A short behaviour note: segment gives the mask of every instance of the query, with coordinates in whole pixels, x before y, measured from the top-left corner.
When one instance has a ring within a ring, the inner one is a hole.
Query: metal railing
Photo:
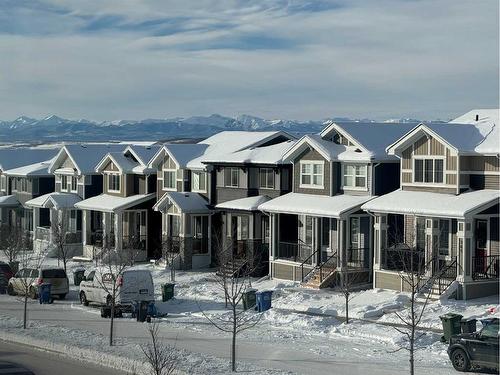
[[[162,238],[162,251],[165,257],[168,254],[176,254],[180,253],[181,245],[181,238],[178,236],[174,236],[164,235]]]
[[[147,235],[133,234],[135,235],[129,235],[123,236],[122,241],[122,248],[125,249],[144,250],[146,249],[147,239]]]
[[[473,257],[472,260],[472,276],[473,280],[498,279],[500,275],[500,255],[489,255],[491,256]]]
[[[304,270],[304,266],[307,262],[308,265],[312,265],[313,259],[313,258],[317,253],[318,255],[319,250],[317,250],[313,252],[304,260],[303,260],[300,266],[301,270],[301,281],[303,282],[315,269],[316,268],[309,269],[307,273],[305,275]]]
[[[300,242],[299,243],[283,242],[279,242],[277,258],[297,262],[302,262],[307,259],[311,258],[312,250],[311,246]]]
[[[107,246],[111,248],[115,247],[115,237],[114,233],[110,233],[107,235],[105,235],[101,232],[91,232],[87,237],[87,244],[90,245],[100,248]]]
[[[337,252],[335,252],[327,258],[324,262],[322,262],[318,268],[319,275],[320,279],[320,284],[322,283],[324,279],[334,272],[337,267]]]
[[[413,249],[406,247],[395,247],[382,249],[382,269],[418,273],[424,273],[426,269],[425,260],[425,252],[423,251]]]
[[[437,287],[439,294],[442,294],[453,282],[457,276],[457,259],[455,256],[452,261],[444,266],[444,268],[440,269],[438,274],[433,284]]]
[[[368,260],[368,256],[366,256],[370,254],[370,248],[349,248],[347,252],[347,267],[357,269],[365,269],[369,268]]]
[[[49,242],[50,242],[51,234],[51,229],[52,228],[48,227],[39,226],[35,228],[35,239],[38,240]]]

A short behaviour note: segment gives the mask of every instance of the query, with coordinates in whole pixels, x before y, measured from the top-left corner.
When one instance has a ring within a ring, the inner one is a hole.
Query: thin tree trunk
[[[115,302],[115,291],[113,286],[113,297],[111,301],[111,307],[110,328],[109,345],[112,346],[113,346],[113,338],[114,324],[114,320]]]
[[[236,305],[234,304],[232,305],[233,311],[233,327],[232,338],[231,357],[232,372],[236,372],[236,344],[237,326]]]
[[[26,292],[25,294],[24,299],[24,305],[23,322],[23,329],[26,329],[27,327],[27,301],[28,297]]]
[[[349,322],[349,297],[347,294],[345,297],[346,314],[346,324],[350,323]]]

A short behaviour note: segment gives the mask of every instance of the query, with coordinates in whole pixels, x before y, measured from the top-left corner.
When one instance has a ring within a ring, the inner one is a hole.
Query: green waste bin
[[[465,318],[461,320],[461,329],[462,333],[472,333],[476,332],[477,324],[477,319],[473,318]]]
[[[80,284],[85,278],[84,273],[85,275],[85,269],[78,269],[73,272],[73,276],[74,284],[75,286],[79,286]]]
[[[452,335],[461,334],[461,321],[463,316],[459,314],[447,313],[448,314],[441,315],[440,318],[442,322],[443,328],[443,332],[444,334],[441,339],[442,342],[449,342]]]
[[[243,305],[243,310],[247,310],[255,306],[256,304],[256,290],[254,289],[249,289],[243,293],[242,297]]]
[[[162,286],[162,301],[164,302],[169,300],[173,298],[174,296],[174,288],[175,284],[173,283],[167,283]]]

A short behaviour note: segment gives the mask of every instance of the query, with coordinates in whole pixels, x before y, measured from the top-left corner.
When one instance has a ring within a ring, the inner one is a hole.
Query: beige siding
[[[491,156],[461,156],[460,159],[460,165],[461,171],[500,171],[500,161],[497,157]]]
[[[445,154],[445,149],[444,145],[440,143],[437,139],[433,138],[432,138],[427,142],[429,143],[430,151],[430,155],[435,155],[444,156]]]
[[[446,169],[450,171],[456,171],[457,169],[457,156],[452,156],[449,149],[446,149]]]
[[[446,184],[451,185],[455,185],[457,182],[457,175],[455,174],[446,174]]]
[[[375,271],[375,288],[378,288],[394,290],[400,291],[401,287],[401,279],[399,275],[395,273],[395,274],[379,272]]]
[[[119,170],[117,166],[111,161],[109,161],[106,165],[104,169],[104,171],[113,172],[118,172]]]
[[[417,155],[428,155],[428,143],[427,138],[428,137],[424,136],[422,137],[414,143],[414,154]]]
[[[485,178],[485,189],[489,189],[498,190],[500,189],[500,176],[498,175],[486,175]]]
[[[402,188],[403,190],[412,191],[434,192],[439,193],[456,194],[456,189],[453,187],[448,188],[446,187],[438,187],[430,185],[428,186],[423,185],[415,186],[403,185]]]
[[[412,181],[412,173],[410,172],[402,172],[402,182],[405,183],[411,183]]]
[[[68,156],[66,156],[64,160],[61,162],[60,167],[63,168],[75,168],[75,166],[74,164]]]
[[[277,263],[273,263],[272,267],[273,269],[273,277],[279,279],[289,280],[293,280],[293,270],[294,266],[293,265],[289,265]]]
[[[402,152],[402,169],[412,169],[412,159],[413,145],[412,145]]]

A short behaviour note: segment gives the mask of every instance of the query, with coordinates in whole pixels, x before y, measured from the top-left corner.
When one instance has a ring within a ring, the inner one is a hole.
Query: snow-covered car
[[[493,321],[484,326],[482,330],[478,332],[455,335],[451,337],[448,350],[448,354],[454,368],[458,371],[469,371],[472,366],[477,366],[499,370],[499,319],[493,319]]]
[[[115,302],[120,305],[130,305],[137,301],[154,301],[154,287],[152,275],[148,270],[126,270],[117,278],[108,270],[98,269],[94,269],[86,275],[85,279],[80,284],[80,288],[79,295],[81,304],[86,306],[90,303],[105,304],[110,306],[112,299],[113,279],[116,279],[116,298]]]
[[[69,282],[65,271],[61,268],[50,268],[49,267],[40,269],[26,268],[20,269],[13,277],[9,279],[7,290],[8,294],[13,295],[19,294],[23,295],[27,289],[29,297],[34,299],[37,298],[38,292],[38,287],[42,284],[47,283],[51,283],[51,296],[56,296],[60,299],[64,299],[69,291]]]

